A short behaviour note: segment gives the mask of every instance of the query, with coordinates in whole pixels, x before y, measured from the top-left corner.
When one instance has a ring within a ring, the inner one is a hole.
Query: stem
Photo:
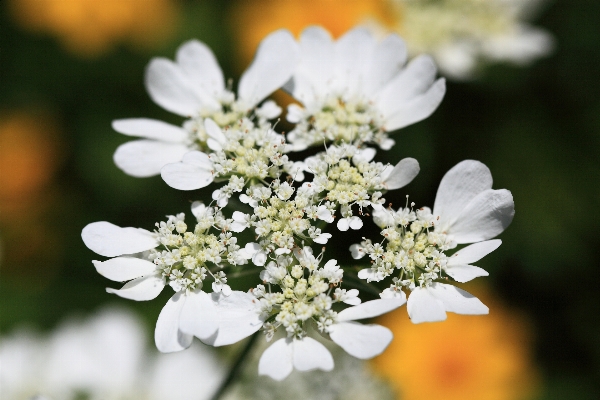
[[[214,395],[213,394],[212,400],[217,400],[221,399],[231,384],[233,382],[234,382],[239,375],[242,369],[244,362],[247,357],[260,334],[260,332],[257,332],[250,337],[245,346],[240,352],[238,356],[230,370],[228,375]]]

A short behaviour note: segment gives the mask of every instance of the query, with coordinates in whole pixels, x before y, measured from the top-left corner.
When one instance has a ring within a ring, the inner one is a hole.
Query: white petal
[[[155,58],[149,64],[146,70],[145,82],[148,93],[154,102],[169,111],[182,116],[192,116],[198,113],[202,105],[202,99],[193,88],[192,83],[187,75],[181,69],[181,68],[171,61],[163,58]]]
[[[392,169],[390,173],[385,179],[384,183],[388,190],[393,190],[401,188],[408,184],[416,177],[420,170],[420,168],[417,160],[413,158],[404,158]]]
[[[302,63],[298,68],[294,75],[294,81],[293,90],[290,91],[293,96],[305,104],[309,104],[317,98],[327,95],[328,84],[333,77],[334,71],[334,45],[331,36],[325,29],[315,26],[306,28],[301,34],[300,39],[300,49],[302,56]]]
[[[398,36],[393,34],[388,36],[376,46],[368,74],[370,80],[368,88],[365,88],[365,94],[370,95],[378,90],[394,77],[401,69],[406,62],[407,54],[405,42]]]
[[[179,319],[179,329],[185,333],[193,335],[201,339],[206,339],[213,335],[218,330],[217,312],[210,295],[202,291],[192,293],[188,294],[184,305],[183,305]]]
[[[99,261],[92,261],[97,271],[103,276],[114,281],[122,282],[144,276],[152,274],[156,271],[157,267],[155,264],[147,260],[131,257],[117,257],[103,262]]]
[[[335,79],[334,90],[347,89],[351,95],[370,86],[369,80],[373,78],[369,74],[369,69],[375,48],[376,43],[374,39],[367,29],[360,27],[351,30],[338,39],[335,45],[336,68],[334,78]]]
[[[211,119],[207,118],[204,122],[206,132],[209,137],[207,143],[211,149],[211,150],[216,151],[220,151],[226,143],[227,141],[225,136],[222,132],[221,128]]]
[[[384,129],[388,131],[392,131],[403,128],[420,121],[430,116],[437,108],[440,104],[446,92],[445,78],[440,78],[424,93],[404,102],[399,102],[393,110],[383,116],[385,121],[384,125]]]
[[[473,160],[466,160],[459,163],[448,171],[442,179],[438,188],[433,209],[433,215],[440,218],[440,222],[446,226],[454,222],[460,213],[472,199],[480,193],[491,188],[493,182],[491,172],[483,163]]]
[[[158,175],[162,167],[168,164],[180,161],[189,150],[187,146],[181,143],[175,143],[160,141],[142,139],[124,143],[117,148],[113,156],[113,160],[117,166],[127,174],[136,177],[148,177]]]
[[[282,108],[277,105],[274,101],[270,100],[263,103],[261,107],[256,110],[256,113],[259,117],[267,119],[273,119],[279,116],[282,112]]]
[[[467,282],[475,278],[489,275],[488,272],[483,269],[476,266],[469,265],[463,264],[465,265],[453,265],[446,267],[446,273],[457,281],[462,283]]]
[[[358,297],[351,297],[344,300],[343,299],[343,303],[353,306],[355,306],[361,304],[362,300]]]
[[[86,246],[97,254],[108,257],[113,257],[125,254],[132,254],[152,249],[159,245],[153,233],[141,228],[135,228],[129,227],[123,228],[105,221],[101,221],[88,224],[83,228],[81,236]]]
[[[349,219],[347,218],[340,218],[337,223],[337,228],[341,231],[348,231],[348,230],[350,226]]]
[[[366,148],[358,150],[352,158],[352,162],[356,165],[357,165],[363,162],[370,162],[374,158],[376,154],[376,150],[372,148]]]
[[[326,244],[328,241],[332,236],[331,234],[327,233],[323,233],[316,238],[314,240],[315,243],[324,244]]]
[[[416,288],[409,296],[407,303],[407,310],[410,318],[413,323],[431,322],[442,321],[447,318],[444,305],[441,300],[438,299],[432,295],[429,288]]]
[[[350,228],[354,230],[358,230],[362,228],[363,224],[363,221],[357,216],[353,216],[350,220]]]
[[[387,328],[376,324],[366,325],[354,322],[341,322],[333,325],[330,334],[331,339],[348,353],[353,356],[360,359],[368,359],[376,356],[382,353],[387,347],[393,338],[392,332]]]
[[[443,302],[446,311],[462,314],[471,315],[480,315],[489,313],[489,309],[480,300],[469,293],[452,285],[439,283],[435,283],[429,288],[429,292],[438,299]]]
[[[279,30],[269,35],[260,43],[254,60],[248,69],[245,71],[240,80],[238,92],[241,100],[245,101],[248,107],[253,107],[269,95],[284,85],[290,78],[299,61],[300,56],[298,46],[293,37],[287,30]]]
[[[316,369],[320,369],[326,371],[331,371],[334,366],[334,362],[330,352],[319,342],[309,337],[305,337],[301,340],[295,339],[292,342],[292,356],[294,368],[300,371],[308,371]]]
[[[221,346],[235,343],[249,336],[259,330],[262,325],[257,307],[258,302],[254,296],[248,293],[238,291],[234,291],[228,296],[222,295],[218,293],[212,293],[211,298],[215,306],[219,328],[215,334],[209,338],[202,339],[203,342],[214,346]]]
[[[457,217],[455,222],[448,227],[448,232],[457,243],[471,243],[490,239],[496,236],[505,230],[510,224],[514,216],[514,202],[511,192],[505,189],[495,190],[490,189],[481,193],[469,202]]]
[[[265,350],[260,358],[258,367],[259,375],[266,375],[275,380],[280,381],[286,378],[293,371],[291,340],[284,338],[278,340]]]
[[[448,266],[452,265],[468,264],[479,261],[479,260],[496,249],[501,245],[501,240],[497,239],[493,240],[490,240],[473,244],[462,249],[457,252],[448,258]]]
[[[216,99],[223,92],[225,87],[223,75],[219,65],[214,55],[208,46],[197,40],[190,40],[182,45],[178,50],[176,56],[177,63],[187,76],[191,87],[202,92],[211,97]]]
[[[118,132],[126,135],[146,138],[161,141],[179,143],[185,142],[188,138],[188,132],[180,127],[158,120],[143,118],[133,118],[129,119],[113,120],[112,125],[113,129]]]
[[[134,279],[125,284],[121,289],[105,288],[108,293],[115,294],[123,298],[138,301],[145,301],[155,299],[161,292],[165,285],[164,279],[159,275],[151,275]]]
[[[193,336],[180,331],[179,326],[180,315],[183,307],[186,301],[186,296],[179,292],[174,294],[164,306],[160,313],[156,324],[155,333],[155,342],[158,350],[165,353],[183,350],[190,346],[192,342]]]
[[[422,55],[415,58],[383,88],[377,93],[375,98],[379,109],[386,115],[391,115],[397,108],[399,104],[405,104],[428,90],[434,82],[437,71],[435,63],[431,57],[427,55]]]
[[[213,165],[209,158],[205,153],[197,151],[193,151],[185,154],[182,161],[178,163],[168,164],[161,169],[161,175],[164,181],[170,186],[179,190],[193,190],[208,186],[213,181],[214,177],[212,169]]]
[[[393,310],[403,305],[406,301],[401,298],[393,298],[391,299],[380,299],[368,301],[359,305],[347,308],[338,314],[338,321],[343,322],[362,319],[371,318],[378,316]]]

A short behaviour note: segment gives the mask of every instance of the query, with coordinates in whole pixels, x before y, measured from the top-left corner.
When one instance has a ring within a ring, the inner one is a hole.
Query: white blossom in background
[[[355,400],[371,399],[390,400],[395,398],[393,391],[383,379],[378,378],[365,361],[357,359],[347,354],[339,347],[330,345],[324,340],[325,345],[332,355],[335,363],[335,368],[327,373],[317,370],[305,372],[292,372],[283,384],[266,376],[257,376],[257,367],[258,361],[267,344],[258,345],[253,354],[252,361],[239,382],[224,396],[224,400],[278,400],[283,399],[296,400],[336,400],[340,399]]]
[[[192,150],[206,151],[208,136],[204,126],[204,118],[210,118],[222,127],[232,126],[245,130],[269,126],[267,121],[276,118],[282,110],[270,100],[257,109],[257,105],[289,79],[299,59],[297,46],[290,32],[280,30],[266,37],[260,44],[253,62],[240,78],[237,96],[227,87],[221,70],[212,51],[202,42],[194,40],[185,43],[178,49],[175,62],[164,58],[155,58],[147,66],[145,79],[146,89],[154,102],[169,111],[188,119],[179,127],[162,121],[145,118],[122,119],[113,121],[113,128],[122,134],[143,138],[120,145],[113,157],[116,165],[129,175],[139,177],[156,176],[164,165],[181,161],[185,154]]]
[[[519,65],[526,65],[552,52],[554,45],[553,37],[546,31],[527,22],[536,12],[543,0],[445,0],[433,1],[411,0],[389,0],[395,10],[398,22],[395,28],[407,42],[409,54],[416,55],[424,53],[432,55],[443,74],[453,79],[469,79],[475,77],[482,63],[507,62]]]
[[[365,28],[355,28],[334,42],[329,33],[320,27],[309,27],[302,32],[299,43],[302,61],[285,87],[303,106],[294,104],[288,107],[287,121],[297,124],[287,137],[297,151],[313,145],[321,145],[325,142],[361,144],[375,143],[388,151],[395,142],[387,136],[387,132],[396,130],[420,121],[432,114],[440,103],[445,93],[445,82],[443,78],[435,79],[437,70],[431,59],[426,56],[416,58],[404,67],[407,59],[405,42],[393,33],[380,42]]]
[[[94,316],[84,320],[72,318],[62,323],[48,335],[33,334],[27,330],[18,330],[0,340],[0,362],[4,366],[0,371],[0,398],[10,400],[50,399],[59,400],[73,400],[84,398],[91,400],[163,400],[167,398],[188,399],[208,399],[213,395],[224,376],[224,366],[209,348],[198,346],[191,347],[188,352],[173,354],[147,353],[147,337],[144,327],[137,317],[130,312],[107,307]]]

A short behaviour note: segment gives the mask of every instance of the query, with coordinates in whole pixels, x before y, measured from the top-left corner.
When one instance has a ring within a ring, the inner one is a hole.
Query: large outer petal
[[[186,144],[143,139],[127,142],[119,146],[113,155],[113,159],[116,165],[127,174],[136,177],[148,177],[158,175],[162,167],[170,163],[174,163],[180,161],[189,150]]]
[[[163,277],[157,274],[154,274],[134,279],[128,282],[120,289],[107,288],[106,291],[109,293],[115,294],[123,298],[138,301],[145,301],[155,299],[161,292],[165,285],[165,281]]]
[[[259,330],[262,325],[257,308],[257,301],[255,297],[249,293],[238,291],[233,291],[228,297],[218,293],[212,293],[211,297],[216,309],[216,315],[219,328],[215,334],[208,338],[201,338],[204,343],[216,346],[221,346],[235,343],[249,336]]]
[[[192,335],[181,332],[179,328],[179,321],[181,312],[186,300],[186,296],[179,292],[174,294],[164,306],[160,313],[156,324],[155,333],[155,342],[159,351],[167,353],[183,350],[191,345],[193,337]]]
[[[192,151],[185,154],[181,162],[165,165],[161,170],[161,176],[168,185],[179,190],[193,190],[208,186],[212,182],[214,178],[212,170],[213,166],[212,162],[205,153],[198,151]]]
[[[457,217],[455,221],[448,229],[448,234],[458,243],[471,243],[490,239],[496,236],[505,230],[510,224],[514,216],[514,202],[511,192],[505,189],[495,190],[490,189],[481,193],[471,200]]]
[[[182,71],[187,75],[193,89],[208,95],[215,99],[224,91],[225,87],[224,78],[219,65],[214,55],[208,46],[197,40],[191,40],[181,45],[176,54],[176,59]]]
[[[183,143],[188,139],[188,132],[182,128],[159,120],[144,118],[132,118],[128,119],[113,120],[112,125],[113,129],[118,132],[129,136],[142,137],[166,142]]]
[[[329,33],[321,27],[313,26],[305,29],[301,34],[299,43],[302,60],[300,65],[294,73],[293,81],[285,87],[293,96],[304,104],[309,104],[320,98],[324,98],[327,94],[328,85],[333,78],[334,70],[334,47],[332,39]]]
[[[100,255],[108,257],[113,257],[125,254],[132,254],[152,249],[158,246],[158,242],[154,234],[144,229],[128,227],[123,228],[105,221],[102,221],[89,224],[83,228],[81,236],[83,241],[88,248]]]
[[[352,96],[357,93],[361,93],[363,88],[370,86],[367,80],[372,79],[368,74],[376,44],[375,40],[366,28],[360,27],[351,30],[342,36],[334,45],[335,57],[336,62],[334,80],[332,87],[333,92],[345,93]]]
[[[467,282],[477,277],[490,275],[484,269],[468,264],[478,261],[486,255],[490,253],[500,246],[502,240],[496,239],[473,244],[460,250],[448,258],[448,262],[445,269],[447,274],[457,281],[462,283]]]
[[[502,241],[498,239],[480,242],[473,244],[462,249],[458,251],[448,258],[448,265],[470,264],[470,263],[478,261],[488,254],[495,250],[501,245]]]
[[[433,295],[428,288],[416,288],[409,296],[407,304],[407,310],[410,318],[413,323],[431,322],[442,321],[447,318],[445,310],[444,303]]]
[[[441,229],[444,230],[455,221],[458,216],[468,203],[480,193],[491,188],[493,182],[491,172],[483,163],[473,160],[466,160],[457,164],[446,173],[442,179],[438,188],[433,209],[433,215],[440,218]]]
[[[293,371],[292,354],[292,349],[291,340],[286,338],[282,338],[273,343],[273,344],[264,351],[259,361],[258,369],[259,375],[266,375],[275,380],[280,381],[286,378]]]
[[[362,319],[371,318],[378,316],[393,310],[403,305],[406,301],[401,298],[394,298],[390,299],[380,299],[368,301],[359,305],[347,308],[342,311],[338,314],[338,321],[343,322]]]
[[[424,93],[414,97],[406,101],[398,102],[398,106],[391,112],[383,116],[384,122],[383,128],[388,131],[392,131],[403,128],[420,121],[430,116],[437,108],[440,104],[446,92],[445,78],[440,78]]]
[[[397,34],[391,34],[378,44],[375,48],[371,64],[367,73],[368,79],[368,85],[364,88],[366,96],[370,96],[386,84],[401,70],[407,59],[407,52],[405,43]]]
[[[417,160],[413,158],[404,158],[392,169],[388,176],[384,178],[384,183],[388,190],[393,190],[401,188],[405,186],[411,182],[418,174],[420,170],[419,164]]]
[[[381,110],[385,115],[393,112],[398,107],[398,103],[407,101],[427,91],[434,82],[437,71],[434,61],[430,56],[422,55],[410,61],[410,63],[399,73],[380,91],[376,94],[375,98]]]
[[[436,298],[443,302],[444,307],[446,311],[453,312],[458,314],[475,315],[489,314],[489,309],[480,300],[469,293],[452,285],[439,283],[434,283],[427,290]]]
[[[216,309],[210,295],[202,291],[192,293],[188,294],[184,305],[181,311],[179,327],[185,333],[191,334],[201,339],[206,339],[215,334],[218,328],[218,318]]]
[[[305,337],[302,339],[294,339],[292,342],[292,353],[293,367],[300,371],[307,371],[316,369],[320,369],[326,371],[331,371],[334,366],[334,362],[330,352],[319,342],[309,337]]]
[[[300,59],[300,54],[298,46],[291,33],[285,30],[279,30],[269,35],[260,43],[254,60],[250,66],[241,77],[238,91],[239,97],[250,108],[255,106],[266,97],[281,87],[289,80],[298,64]]]
[[[150,96],[154,102],[169,111],[182,116],[192,116],[198,114],[203,104],[203,100],[198,91],[193,89],[192,82],[177,64],[165,58],[156,58],[151,61],[147,67],[145,77],[146,88]]]
[[[331,339],[351,355],[360,359],[368,359],[376,356],[382,353],[392,340],[393,336],[392,332],[387,328],[376,324],[366,325],[354,322],[342,322],[333,325],[330,335]]]
[[[450,276],[455,280],[462,283],[467,282],[475,278],[489,275],[488,272],[481,268],[476,266],[463,264],[465,265],[451,265],[446,268],[446,273]]]
[[[105,277],[114,281],[122,282],[144,276],[152,274],[156,271],[157,267],[155,264],[147,260],[133,257],[117,257],[103,262],[99,261],[92,261],[98,273]]]

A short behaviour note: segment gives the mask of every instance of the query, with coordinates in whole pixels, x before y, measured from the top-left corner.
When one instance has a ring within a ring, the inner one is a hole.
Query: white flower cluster
[[[473,79],[483,63],[506,62],[518,65],[526,65],[552,52],[554,45],[553,37],[546,31],[527,22],[537,15],[543,0],[439,0],[433,1],[411,0],[390,0],[397,22],[394,28],[401,33],[410,45],[409,50],[411,54],[429,53],[434,57],[441,71],[448,76],[455,79]]]
[[[117,120],[113,126],[122,133],[147,137],[121,146],[114,155],[118,166],[134,176],[160,175],[169,186],[182,190],[193,190],[220,183],[212,193],[213,202],[207,206],[196,201],[191,207],[197,223],[190,230],[181,213],[157,224],[154,231],[121,227],[105,222],[91,223],[83,229],[82,238],[89,249],[112,259],[93,262],[99,273],[112,280],[127,283],[120,289],[107,291],[132,300],[153,300],[168,284],[175,292],[158,317],[155,334],[156,346],[163,352],[181,351],[190,345],[194,336],[210,346],[230,345],[262,329],[270,342],[278,331],[285,335],[266,349],[259,362],[259,373],[281,381],[293,370],[333,369],[332,355],[309,334],[315,330],[357,358],[366,359],[381,354],[393,338],[387,327],[357,323],[400,307],[407,301],[405,291],[411,291],[407,308],[413,322],[444,320],[446,311],[470,314],[488,313],[481,301],[445,282],[452,280],[463,282],[487,273],[471,264],[498,247],[500,240],[490,240],[510,224],[514,211],[511,192],[491,189],[491,175],[484,165],[474,160],[459,163],[443,178],[434,209],[385,208],[384,193],[407,186],[419,172],[418,161],[407,157],[394,166],[375,161],[375,145],[387,150],[395,144],[387,133],[426,118],[438,107],[445,92],[444,79],[436,79],[436,67],[426,55],[406,64],[405,44],[394,34],[379,42],[364,29],[354,29],[335,42],[322,28],[312,27],[304,30],[298,43],[287,31],[274,32],[263,41],[253,63],[240,82],[237,101],[224,87],[222,74],[209,50],[199,42],[188,42],[179,49],[176,63],[158,58],[149,64],[146,83],[153,100],[166,109],[188,117],[182,129],[156,120]],[[326,249],[314,251],[333,240],[334,231],[360,230],[371,217],[382,229],[383,243],[366,240],[349,248],[355,260],[368,255],[372,265],[355,275],[334,259],[326,259]],[[290,105],[287,117],[296,127],[287,135],[278,133],[265,122],[279,114],[280,108],[268,101],[258,106],[267,95],[283,86],[303,105]],[[262,282],[246,291],[231,290],[227,274],[233,271],[255,275]],[[381,299],[361,302],[360,289],[395,275],[390,286],[381,292]],[[234,195],[246,206],[245,210],[224,211]],[[313,149],[311,155],[293,162],[294,151]],[[445,253],[462,243],[476,243],[451,255]],[[244,230],[252,230],[256,241],[242,241]],[[193,140],[182,132],[195,125]],[[212,293],[206,292],[206,279],[212,282]]]

